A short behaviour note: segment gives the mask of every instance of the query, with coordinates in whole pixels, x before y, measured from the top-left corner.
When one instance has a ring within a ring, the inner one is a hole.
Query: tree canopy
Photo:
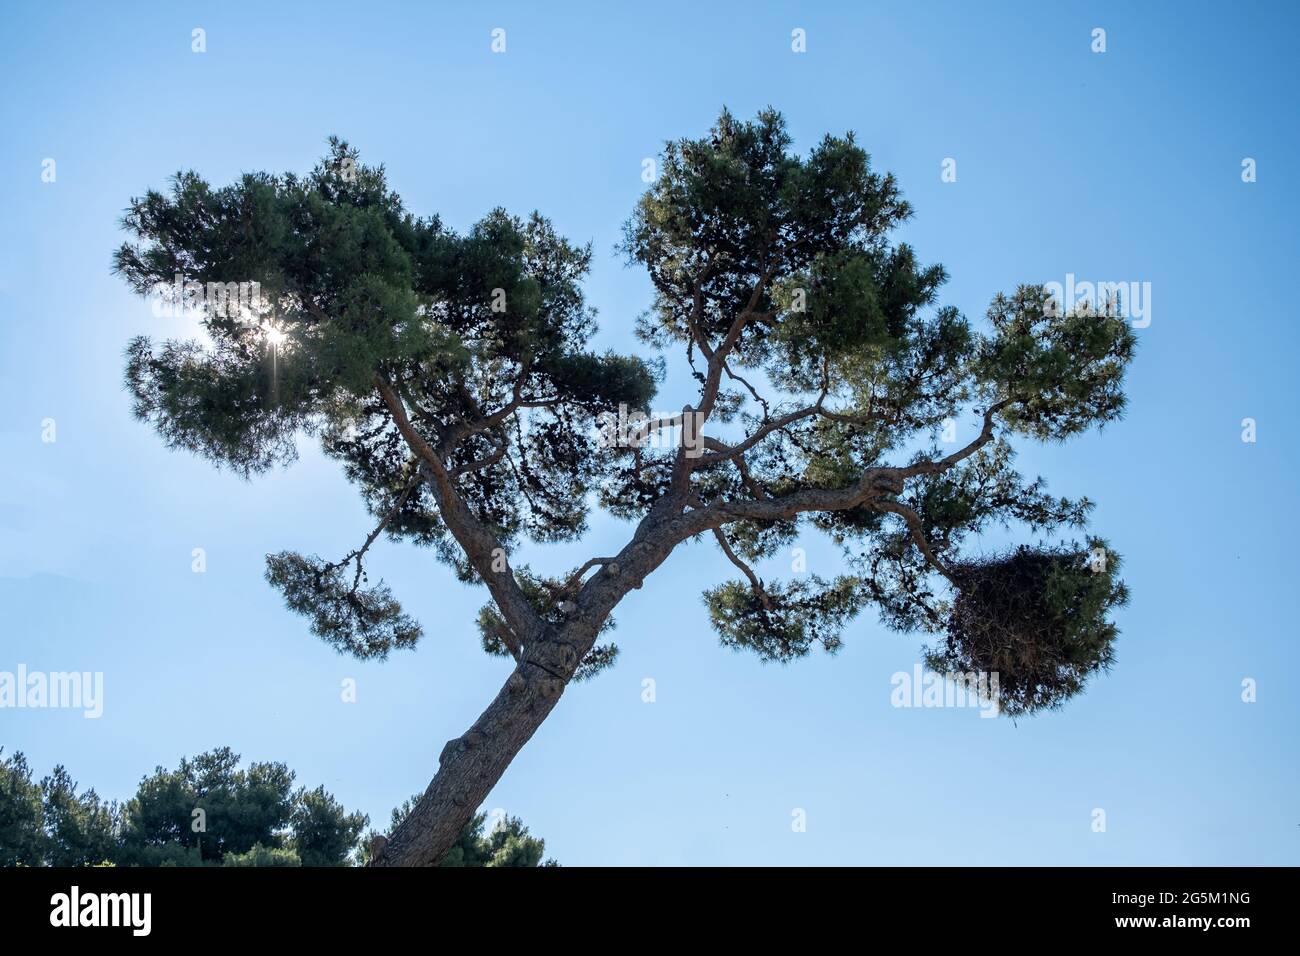
[[[294,787],[294,774],[282,763],[254,763],[241,768],[240,756],[226,746],[182,760],[174,771],[159,767],[142,779],[134,796],[122,803],[103,800],[94,789],[78,792],[78,785],[61,765],[37,784],[22,753],[0,758],[0,865],[88,866],[93,865],[148,866],[252,865],[339,866],[353,863],[361,833],[369,819],[362,813],[349,813],[323,788]]]
[[[1113,659],[1111,611],[1127,599],[1117,556],[1100,537],[1053,541],[1052,534],[1085,529],[1092,502],[1054,496],[1016,469],[1012,438],[1057,442],[1119,418],[1136,337],[1111,302],[1060,309],[1039,284],[995,295],[981,324],[938,299],[947,274],[894,236],[911,212],[892,175],[877,173],[853,134],[827,135],[804,155],[795,151],[782,116],[770,108],[745,121],[724,110],[706,136],[666,143],[659,172],[627,220],[620,251],[652,281],[651,308],[629,325],[651,358],[592,351],[595,316],[581,289],[593,252],[564,240],[538,212],[522,219],[497,208],[464,232],[407,210],[379,167],[339,139],[310,175],[251,173],[215,189],[191,171],[131,202],[115,267],[142,295],[184,278],[199,292],[256,282],[260,295],[233,310],[222,296],[197,294],[206,342],[133,340],[125,369],[136,412],[168,441],[248,476],[293,459],[298,436],[314,434],[357,486],[377,523],[358,549],[336,560],[284,551],[268,556],[267,577],[318,636],[347,654],[379,658],[418,642],[422,631],[383,582],[369,584],[363,560],[380,534],[426,546],[464,582],[485,584],[492,599],[477,620],[484,649],[516,662],[509,681],[471,730],[444,748],[438,776],[389,844],[392,860],[439,858],[569,683],[612,664],[618,649],[599,642],[619,601],[686,541],[712,539],[739,574],[703,592],[708,617],[724,644],[781,662],[840,646],[848,623],[869,607],[891,628],[934,634],[928,657],[938,667],[999,671],[1001,707],[1013,714],[1059,706]],[[518,545],[579,539],[594,506],[634,524],[620,553],[549,573],[509,564]],[[844,552],[839,573],[764,580],[757,567],[808,533],[826,534]],[[650,406],[670,358],[688,367],[697,391],[677,414],[640,418],[614,443],[600,440],[604,416]],[[983,532],[1017,525],[1039,539],[1005,553],[980,546]],[[952,448],[939,435],[965,413],[978,417],[977,434]]]

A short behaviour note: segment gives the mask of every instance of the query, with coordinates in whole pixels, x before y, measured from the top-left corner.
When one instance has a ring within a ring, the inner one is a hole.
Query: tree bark
[[[661,500],[642,521],[630,542],[581,587],[573,614],[560,629],[544,624],[532,640],[525,639],[522,658],[490,705],[464,735],[447,742],[440,757],[438,771],[413,811],[374,852],[371,866],[430,866],[438,863],[521,750],[552,711],[581,661],[594,645],[604,621],[627,593],[636,588],[686,539],[749,514],[734,504],[673,514]],[[853,507],[884,492],[901,490],[901,482],[887,469],[872,469],[855,487],[833,491],[808,490],[750,505],[762,517],[788,516],[807,510],[834,510]]]
[[[554,708],[580,660],[590,648],[562,642],[550,635],[530,646],[492,702],[466,733],[447,742],[439,759],[439,769],[413,811],[390,835],[371,860],[373,866],[435,866],[454,844],[458,836],[513,760]]]
[[[446,743],[439,759],[439,769],[413,811],[373,853],[371,866],[436,866],[516,756],[554,708],[584,656],[594,647],[604,621],[623,597],[642,582],[695,527],[688,515],[664,520],[657,511],[642,521],[631,541],[581,587],[572,617],[559,629],[545,624],[532,640],[525,639],[522,658],[492,702],[465,734]]]
[[[983,432],[966,447],[937,462],[919,462],[903,468],[870,468],[851,486],[835,489],[806,489],[763,500],[725,501],[686,510],[690,472],[708,459],[689,459],[680,451],[674,473],[674,491],[655,502],[626,546],[582,585],[569,617],[561,626],[545,623],[528,603],[508,567],[494,570],[491,555],[500,545],[466,507],[438,454],[412,427],[398,394],[381,378],[379,388],[411,450],[424,461],[444,521],[486,583],[496,603],[523,644],[522,656],[503,687],[467,733],[448,742],[439,757],[439,768],[416,807],[385,841],[375,843],[371,866],[425,866],[438,864],[511,763],[557,704],[582,659],[594,646],[603,623],[628,591],[638,587],[684,540],[738,520],[783,520],[808,511],[827,512],[851,508],[903,490],[903,480],[910,475],[941,472],[969,456],[992,439],[992,416],[1009,402],[1004,401],[986,410]]]

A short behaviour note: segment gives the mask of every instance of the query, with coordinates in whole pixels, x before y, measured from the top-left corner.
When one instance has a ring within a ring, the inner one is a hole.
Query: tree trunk
[[[595,644],[602,626],[616,605],[666,559],[678,542],[709,526],[696,514],[661,516],[662,505],[641,522],[632,540],[581,587],[574,615],[559,629],[544,624],[531,641],[526,640],[521,660],[489,706],[465,734],[448,742],[439,759],[439,770],[410,815],[392,832],[387,841],[373,847],[371,866],[435,866],[456,841],[459,833],[554,707],[583,659]]]
[[[440,755],[438,771],[412,812],[374,852],[371,866],[435,866],[457,840],[458,835],[522,749],[555,706],[579,662],[595,641],[595,634],[576,645],[548,636],[525,648],[525,654],[492,702],[465,734],[448,742]]]

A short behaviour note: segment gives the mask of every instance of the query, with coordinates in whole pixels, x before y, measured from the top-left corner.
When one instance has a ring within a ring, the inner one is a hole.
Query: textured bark
[[[558,702],[583,657],[593,648],[601,627],[619,601],[663,561],[701,520],[698,513],[666,519],[652,510],[626,547],[583,585],[569,620],[558,630],[544,626],[531,641],[525,643],[521,659],[493,701],[464,735],[447,742],[441,754],[438,771],[415,808],[373,855],[371,866],[411,866],[436,865],[509,766]]]
[[[375,854],[372,866],[409,866],[436,865],[519,752],[554,708],[581,655],[576,648],[549,641],[533,644],[489,706],[465,734],[448,742],[441,753],[439,769],[415,808]]]

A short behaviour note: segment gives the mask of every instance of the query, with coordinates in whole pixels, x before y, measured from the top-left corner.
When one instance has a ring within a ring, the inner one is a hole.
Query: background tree
[[[94,865],[115,859],[118,842],[118,818],[117,807],[101,800],[93,789],[78,795],[77,785],[62,765],[55,767],[51,775],[43,779],[40,786],[43,804],[43,825],[46,837],[45,861],[49,866],[68,867]]]
[[[160,768],[143,780],[136,796],[125,807],[124,841],[127,853],[137,853],[140,863],[158,863],[158,853],[167,858],[181,847],[194,851],[202,861],[220,861],[229,854],[247,853],[256,845],[276,849],[286,845],[285,833],[294,807],[293,774],[283,763],[252,763],[247,770],[239,768],[240,756],[225,746],[190,759],[184,757],[175,772]],[[204,828],[194,831],[195,812],[200,811]]]
[[[6,758],[0,748],[0,866],[39,865],[43,862],[45,853],[44,814],[40,788],[32,780],[31,771],[21,751]]]
[[[359,840],[369,818],[362,813],[349,813],[322,787],[293,789],[294,774],[281,763],[255,763],[241,770],[239,755],[226,747],[183,760],[175,771],[160,767],[142,779],[135,795],[123,805],[102,801],[93,789],[82,793],[62,765],[36,785],[22,753],[0,760],[0,865],[59,866],[115,865],[174,866],[343,866],[359,858]],[[195,832],[195,810],[202,810],[200,830]]]
[[[514,661],[504,686],[466,733],[445,745],[431,785],[371,861],[379,865],[435,863],[447,854],[488,793],[570,684],[612,663],[617,649],[599,642],[618,603],[685,541],[712,539],[740,576],[705,593],[710,618],[725,643],[779,662],[838,646],[846,623],[871,604],[890,627],[938,634],[930,659],[947,666],[999,672],[1009,713],[1057,706],[1111,661],[1115,630],[1106,613],[1126,599],[1115,556],[1099,538],[979,555],[970,546],[989,525],[1019,523],[1036,535],[1083,525],[1092,504],[1053,497],[1015,471],[1010,435],[1057,441],[1119,417],[1134,336],[1113,307],[1064,310],[1033,285],[994,298],[983,329],[935,300],[946,275],[890,235],[911,214],[891,176],[876,174],[853,136],[827,136],[805,156],[794,154],[781,115],[769,110],[745,123],[724,112],[706,137],[667,144],[659,177],[633,210],[622,249],[653,281],[654,304],[636,325],[644,344],[689,362],[697,392],[679,414],[636,424],[608,448],[608,413],[647,406],[663,365],[585,349],[595,324],[579,285],[592,253],[565,242],[539,214],[521,220],[496,209],[463,235],[407,212],[383,175],[340,140],[311,175],[254,173],[217,189],[190,172],[132,202],[123,222],[134,238],[117,251],[115,267],[141,295],[180,275],[192,283],[209,343],[132,341],[125,375],[137,412],[171,445],[201,454],[246,476],[293,459],[296,435],[314,432],[363,494],[377,525],[354,551],[334,561],[285,551],[268,558],[267,577],[324,641],[358,657],[381,657],[417,642],[421,631],[382,582],[369,585],[363,559],[380,533],[428,546],[462,581],[483,583],[492,601],[478,618],[484,649]],[[619,553],[547,575],[509,562],[516,544],[579,538],[593,502],[635,525]],[[809,530],[822,531],[845,550],[843,575],[764,582],[753,567]],[[982,421],[976,438],[950,451],[936,441],[943,422],[971,408]],[[232,310],[221,288],[256,280],[261,298]]]
[[[528,829],[518,817],[507,816],[497,821],[490,831],[485,832],[487,816],[483,813],[475,813],[462,829],[453,845],[441,858],[438,865],[444,867],[532,868],[539,866],[551,867],[559,865],[552,859],[543,860],[546,844],[543,839],[531,836]],[[422,795],[417,793],[391,812],[390,830],[396,830],[418,805]],[[383,845],[384,837],[372,831],[365,842],[362,863],[369,864],[372,858],[372,848]]]
[[[291,846],[303,866],[337,866],[347,861],[357,847],[359,836],[368,822],[368,817],[359,813],[348,814],[339,802],[321,786],[313,791],[300,791],[290,819],[290,828],[293,834]]]

